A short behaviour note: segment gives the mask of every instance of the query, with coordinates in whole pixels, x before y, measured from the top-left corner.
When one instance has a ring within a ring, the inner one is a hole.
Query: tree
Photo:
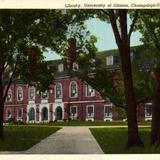
[[[132,33],[134,29],[134,27],[138,17],[138,10],[132,11],[134,12],[134,16],[133,16],[131,25],[129,30],[128,32],[127,18],[128,10],[100,10],[96,11],[89,11],[85,13],[84,12],[82,13],[83,17],[79,17],[79,13],[77,17],[83,20],[88,18],[89,17],[95,17],[99,18],[104,21],[106,21],[111,24],[116,42],[118,47],[119,52],[121,61],[121,66],[124,83],[124,89],[125,99],[127,106],[126,111],[127,109],[128,127],[128,146],[143,146],[142,142],[139,136],[137,122],[137,110],[136,112],[137,105],[136,103],[134,91],[133,84],[132,70],[130,56],[130,38]]]
[[[160,56],[159,52],[160,48],[160,26],[159,28],[160,23],[159,18],[160,12],[158,11],[151,10],[150,12],[146,11],[142,11],[137,24],[137,29],[139,29],[142,34],[142,40],[146,46],[148,46],[152,51],[150,54],[152,62],[150,65],[151,75],[154,82],[153,85],[153,89],[152,108],[152,121],[151,140],[151,144],[153,145],[157,143],[158,145],[160,142]]]
[[[36,82],[36,87],[42,90],[46,89],[50,85],[53,80],[54,76],[55,68],[48,66],[48,63],[44,61],[43,52],[49,49],[53,50],[60,54],[61,52],[64,53],[66,48],[65,46],[68,36],[77,34],[80,36],[81,33],[77,33],[79,30],[84,31],[83,23],[80,23],[73,21],[72,14],[64,14],[59,10],[1,10],[0,13],[0,56],[0,118],[0,139],[3,139],[3,117],[4,105],[8,90],[12,82],[16,79],[20,79],[27,83]],[[77,32],[76,30],[72,33],[72,29],[69,29],[71,24],[77,26]],[[81,40],[82,42],[82,35]]]

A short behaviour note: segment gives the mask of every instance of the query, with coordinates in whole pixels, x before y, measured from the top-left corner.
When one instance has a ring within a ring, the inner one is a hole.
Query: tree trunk
[[[132,72],[130,54],[130,37],[128,36],[127,25],[127,10],[119,10],[120,22],[120,29],[121,33],[120,36],[120,40],[118,43],[120,54],[122,66],[122,72],[124,80],[125,94],[126,101],[127,105],[127,109],[128,127],[128,142],[127,146],[129,147],[134,146],[143,146],[143,144],[140,138],[138,130],[137,119],[137,109],[134,92],[133,83]]]
[[[137,115],[136,104],[135,100],[133,84],[132,75],[131,65],[130,56],[130,49],[129,45],[126,45],[126,43],[123,43],[120,49],[120,54],[122,62],[122,71],[124,79],[125,92],[125,96],[127,105],[127,109],[128,127],[128,142],[127,146],[129,147],[134,146],[143,146],[143,144],[139,136],[138,130],[137,119]]]
[[[2,102],[0,100],[0,139],[3,140],[4,139],[3,130],[3,114],[4,106]]]
[[[154,94],[152,101],[152,119],[151,134],[151,145],[153,145],[157,143],[158,145],[160,142],[160,66],[158,67],[154,70],[154,76],[156,83]]]

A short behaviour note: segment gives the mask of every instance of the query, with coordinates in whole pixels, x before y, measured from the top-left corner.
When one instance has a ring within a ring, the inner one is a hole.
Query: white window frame
[[[152,103],[146,103],[145,106],[145,120],[151,120],[152,118],[152,113],[149,117],[147,114],[147,111],[146,106],[149,105],[152,107]]]
[[[94,105],[87,105],[86,108],[86,118],[89,119],[94,119],[94,115],[95,113],[94,109]],[[93,115],[92,116],[88,116],[88,108],[91,107],[93,108]]]
[[[17,120],[22,120],[23,114],[23,108],[17,108]],[[19,117],[18,112],[20,109],[22,114],[21,113],[21,117]]]
[[[62,99],[63,97],[63,88],[62,83],[58,82],[57,84],[56,82],[55,89],[55,99]],[[57,98],[57,92],[56,88],[58,84],[61,86],[61,96]]]
[[[45,92],[41,92],[41,100],[48,100],[49,96],[49,92],[46,90]],[[45,98],[42,97],[43,93],[46,93],[47,95],[47,97]]]
[[[35,93],[36,95],[35,87],[31,86],[30,88],[29,86],[29,100],[33,101],[34,99],[35,101],[35,95],[36,97]],[[34,95],[33,99],[31,99],[30,94],[31,89],[34,89]]]
[[[78,85],[76,81],[71,81],[69,87],[69,97],[72,98],[77,98],[78,96]],[[76,88],[77,92],[75,96],[71,96],[72,90],[71,91],[71,86],[74,82],[76,84]]]
[[[79,66],[77,62],[74,62],[73,65],[73,69],[71,70],[75,71],[78,71],[79,70]]]
[[[12,119],[13,114],[12,116],[12,109],[11,108],[7,108],[6,111],[6,118],[8,121],[11,117]],[[9,110],[11,114],[10,113],[10,117],[8,116],[8,112]]]
[[[86,97],[95,97],[95,89],[93,87],[86,83],[85,86],[85,93]],[[87,95],[88,92],[87,91],[89,90],[89,86],[93,91],[93,93],[92,91],[93,95]]]
[[[78,111],[78,110],[77,106],[70,106],[70,117],[73,121],[73,119],[77,119]],[[72,108],[76,108],[76,113],[77,114],[73,115],[72,114],[71,110],[72,112]]]
[[[110,117],[112,117],[113,113],[112,115],[112,111],[110,114],[109,112],[109,115],[107,115],[108,113],[105,112],[107,107],[111,107],[112,110],[113,106],[112,103],[110,104],[104,105],[104,116],[105,118]]]
[[[114,56],[113,55],[109,55],[107,56],[106,57],[106,65],[113,65],[114,61]]]
[[[23,94],[23,88],[19,86],[17,89],[17,101],[23,101],[23,96],[24,92]],[[22,91],[22,95],[21,100],[18,99],[18,95],[20,89]]]
[[[9,89],[7,94],[6,101],[7,102],[12,102],[13,98],[12,100],[13,96],[12,89]],[[10,100],[7,100],[8,94],[10,91],[11,95],[11,96]]]
[[[59,72],[63,72],[64,70],[64,64],[59,64],[58,66],[58,70]]]

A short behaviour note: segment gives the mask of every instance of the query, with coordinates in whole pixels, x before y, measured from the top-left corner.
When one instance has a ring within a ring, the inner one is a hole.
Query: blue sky
[[[98,49],[98,51],[101,51],[113,49],[117,48],[112,30],[111,25],[106,23],[107,22],[103,22],[98,19],[91,19],[87,21],[86,20],[86,25],[89,31],[98,38],[96,45]],[[131,46],[140,45],[142,42],[141,43],[139,39],[140,39],[141,35],[138,31],[134,32],[133,31],[131,38]],[[53,52],[47,52],[49,53],[45,53],[46,60],[56,59],[60,59],[61,57],[55,53]],[[129,23],[127,24],[130,24],[130,20]]]

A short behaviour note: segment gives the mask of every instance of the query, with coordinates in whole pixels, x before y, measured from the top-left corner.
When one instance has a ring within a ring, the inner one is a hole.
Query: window
[[[113,65],[113,55],[110,55],[106,57],[106,65]]]
[[[78,87],[76,82],[71,82],[70,85],[70,97],[72,98],[76,98],[78,95]]]
[[[64,65],[63,64],[59,64],[58,66],[58,70],[59,72],[63,72],[64,70]]]
[[[152,115],[152,104],[151,103],[147,103],[145,109],[145,116],[147,117],[151,117]]]
[[[18,118],[22,118],[22,108],[19,108],[17,111],[17,116]]]
[[[75,106],[71,106],[70,109],[70,114],[72,119],[77,118],[77,107]]]
[[[12,118],[12,114],[11,109],[7,109],[6,112],[7,119],[8,119]]]
[[[95,89],[94,89],[88,84],[86,84],[86,96],[89,97],[94,97],[95,95]]]
[[[104,115],[106,117],[112,117],[112,104],[110,105],[105,106],[104,111],[105,112]]]
[[[93,118],[94,116],[94,107],[92,106],[87,106],[87,117],[89,118]]]
[[[18,101],[22,101],[23,99],[23,91],[22,87],[18,87],[17,92],[17,99]]]
[[[46,91],[41,93],[41,97],[43,100],[47,100],[48,98],[48,91],[46,89]]]
[[[29,99],[31,100],[35,100],[35,89],[32,85],[32,87],[29,87]]]
[[[57,83],[56,86],[56,90],[55,88],[56,94],[56,98],[58,99],[62,98],[62,84],[61,83]]]
[[[78,63],[74,62],[73,65],[73,71],[77,71],[79,68]]]
[[[13,90],[9,89],[7,94],[6,101],[8,102],[12,102],[12,91]]]

